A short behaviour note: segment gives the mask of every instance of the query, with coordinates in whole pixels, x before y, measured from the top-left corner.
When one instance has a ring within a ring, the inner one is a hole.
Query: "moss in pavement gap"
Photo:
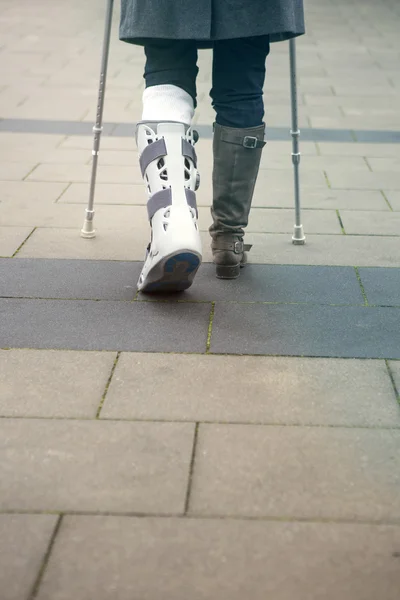
[[[380,192],[388,206],[391,212],[392,211],[393,213],[393,208],[388,198],[383,190],[380,190]]]
[[[34,227],[27,237],[24,240],[12,255],[12,258],[14,258],[25,244],[30,238],[36,230],[37,228],[38,227]]]
[[[342,234],[346,235],[346,232],[344,228],[343,221],[342,221],[340,213],[338,209],[336,211],[337,218],[338,218],[342,233]]]
[[[29,600],[33,600],[37,597],[50,557],[59,531],[63,520],[63,514],[60,514],[54,529],[46,552],[41,565],[36,579],[33,585],[31,593],[29,596]]]
[[[392,384],[393,388],[397,401],[400,406],[400,389],[398,389],[396,383],[393,372],[391,369],[390,365],[388,360],[386,358],[385,362],[388,374]]]
[[[328,187],[330,189],[332,189],[332,187],[326,171],[323,171],[324,176]]]
[[[212,333],[213,323],[215,312],[215,302],[212,302],[209,321],[208,331],[206,347],[206,354],[208,354],[210,350]]]
[[[108,391],[109,387],[110,387],[111,381],[115,371],[121,352],[118,352],[113,364],[110,375],[107,381],[105,389],[101,400],[96,414],[96,419],[99,419]]]
[[[359,273],[358,267],[354,267],[355,273],[364,299],[365,305],[365,306],[369,306],[369,304],[365,290],[365,289],[362,282],[361,277]]]

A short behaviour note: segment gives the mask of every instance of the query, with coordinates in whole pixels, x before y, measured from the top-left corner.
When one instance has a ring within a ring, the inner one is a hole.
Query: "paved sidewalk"
[[[133,138],[133,123],[140,118],[143,51],[118,42],[116,9],[96,202],[97,239],[90,241],[79,238],[87,197],[105,0],[0,0],[0,600],[266,600],[398,600],[400,593],[400,277],[400,7],[397,0],[307,0],[308,35],[298,41],[303,215],[307,246],[293,247],[293,184],[291,159],[288,44],[275,45],[269,61],[266,89],[268,137],[246,240],[254,244],[250,264],[235,283],[214,279],[207,230],[210,223],[212,111],[208,97],[211,64],[209,51],[200,53],[199,104],[195,122],[202,135],[198,147],[202,184],[198,196],[206,260],[192,288],[182,295],[151,298],[137,294],[135,286],[148,237],[144,195]]]

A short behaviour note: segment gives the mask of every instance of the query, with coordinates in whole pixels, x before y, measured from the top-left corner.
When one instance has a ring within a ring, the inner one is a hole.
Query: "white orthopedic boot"
[[[149,196],[147,207],[152,230],[152,234],[145,261],[138,283],[138,289],[144,292],[180,291],[189,288],[201,263],[202,255],[201,242],[197,222],[197,210],[195,192],[199,184],[199,175],[197,169],[197,160],[194,146],[196,134],[188,123],[162,118],[166,115],[173,118],[174,112],[167,102],[156,111],[163,120],[144,120],[137,125],[136,138],[140,159],[140,165]],[[189,97],[193,108],[193,100],[185,91],[175,88]],[[179,116],[186,119],[180,106]],[[145,104],[144,116],[148,117],[148,111]]]

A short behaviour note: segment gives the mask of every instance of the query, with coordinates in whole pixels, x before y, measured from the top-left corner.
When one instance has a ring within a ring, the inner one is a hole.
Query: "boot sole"
[[[187,289],[192,285],[194,278],[201,263],[201,257],[193,252],[187,251],[179,251],[181,252],[172,254],[166,257],[151,269],[148,273],[145,282],[138,286],[139,291],[143,293],[181,292]]]
[[[222,265],[216,265],[216,277],[220,279],[234,279],[238,278],[240,274],[240,270],[244,265],[239,264],[239,265],[230,266]]]

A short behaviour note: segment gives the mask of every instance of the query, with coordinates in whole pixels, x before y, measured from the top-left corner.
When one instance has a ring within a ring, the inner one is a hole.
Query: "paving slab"
[[[237,281],[228,281],[218,280],[215,276],[215,266],[205,262],[201,267],[192,287],[183,294],[160,294],[154,295],[140,294],[139,300],[144,301],[170,300],[248,302],[310,302],[320,304],[365,304],[353,267],[290,266],[249,264]],[[140,262],[48,259],[21,259],[17,260],[0,259],[0,297],[15,298],[79,299],[112,300],[133,300],[136,294],[136,285],[142,266]]]
[[[0,226],[0,257],[11,257],[18,249],[21,245],[27,238],[32,231],[32,227],[6,227]]]
[[[2,600],[24,600],[29,597],[37,577],[49,545],[57,520],[57,515],[0,514],[0,587]]]
[[[36,206],[38,202],[56,202],[66,188],[67,184],[54,183],[48,182],[4,181],[0,183],[1,197],[1,202],[0,207],[6,204],[9,206],[18,206],[21,202],[29,203],[32,207]]]
[[[270,597],[280,600],[289,600],[295,597],[332,600],[376,599],[397,600],[400,578],[397,555],[400,542],[400,528],[395,526],[358,525],[322,523],[283,523],[233,520],[128,518],[71,516],[64,519],[38,595],[38,600],[90,600],[94,597],[101,600],[117,594],[118,600],[139,600],[162,597],[166,600],[186,600],[188,592],[193,600],[241,600],[245,598],[260,600]]]
[[[400,145],[397,143],[349,143],[336,143],[326,142],[317,145],[322,156],[323,155],[355,156],[378,157],[400,157]]]
[[[1,419],[0,424],[0,453],[1,457],[0,498],[0,509],[17,511],[108,512],[159,514],[181,514],[184,508],[194,432],[194,424],[166,423],[138,423],[93,421],[25,419]]]
[[[381,236],[363,236],[337,235],[327,236],[308,234],[306,230],[307,242],[305,246],[294,246],[291,241],[291,234],[268,233],[268,235],[259,233],[249,233],[246,237],[246,242],[254,246],[249,256],[249,261],[256,264],[282,264],[348,266],[381,266],[385,267],[400,266],[399,244],[397,238]],[[83,240],[79,235],[80,227],[76,230],[61,228],[37,228],[17,254],[17,258],[55,258],[115,260],[133,260],[142,261],[149,241],[148,231],[141,228],[135,229],[135,236],[128,228],[98,229],[96,238],[91,240]],[[210,247],[210,235],[202,231],[203,262],[212,262]]]
[[[0,304],[0,315],[1,345],[5,348],[23,348],[85,350],[119,350],[157,352],[205,352],[211,305],[207,303],[181,303],[178,311],[175,303],[169,303],[62,300],[45,300],[1,299]]]
[[[116,357],[116,353],[100,352],[88,352],[29,350],[0,350],[0,379],[2,383],[2,392],[0,396],[0,417],[47,417],[94,418],[100,404]]]
[[[96,184],[95,206],[104,204],[109,205],[127,205],[136,204],[145,206],[147,202],[145,191],[142,183],[138,184],[108,184]],[[89,189],[87,183],[72,183],[58,201],[58,203],[79,204],[87,205],[88,201]]]
[[[399,308],[382,308],[318,306],[242,304],[224,304],[216,303],[211,342],[211,352],[229,354],[254,354],[296,356],[309,356],[355,358],[400,358],[400,331],[399,326],[400,312]]]
[[[301,205],[304,210],[303,217],[308,220],[308,209],[329,210],[334,210],[343,209],[350,210],[389,211],[390,208],[381,192],[368,190],[363,191],[357,190],[314,190],[310,189],[301,195]],[[278,192],[272,189],[256,188],[253,200],[253,210],[257,207],[277,207],[294,209],[294,192]],[[205,193],[202,197],[198,192],[198,196],[205,202]],[[294,221],[293,211],[290,221]],[[207,199],[208,205],[210,196]]]
[[[102,418],[125,419],[239,422],[247,423],[381,426],[400,427],[400,411],[384,361],[371,361],[240,356],[209,356],[164,354],[122,353],[112,379],[101,414]],[[161,377],[154,378],[156,371]]]
[[[199,431],[189,511],[194,514],[266,517],[300,519],[343,519],[377,521],[398,520],[400,515],[400,457],[398,451],[400,440],[400,430],[305,427],[269,427],[257,425],[201,425]]]
[[[393,190],[400,190],[400,173],[391,171],[383,172],[379,172],[361,173],[357,171],[351,172],[333,168],[327,169],[327,176],[331,186],[334,189],[376,189],[380,190],[384,189]]]
[[[400,269],[361,268],[359,272],[369,303],[373,305],[388,306],[400,306]]]
[[[383,236],[385,235],[400,236],[400,213],[391,212],[383,213],[379,213],[367,211],[340,211],[340,215],[347,234],[367,235],[378,235]],[[400,245],[399,252],[400,254]]]
[[[27,177],[31,171],[35,168],[36,164],[34,161],[25,163],[15,162],[0,162],[0,180],[20,181]]]

